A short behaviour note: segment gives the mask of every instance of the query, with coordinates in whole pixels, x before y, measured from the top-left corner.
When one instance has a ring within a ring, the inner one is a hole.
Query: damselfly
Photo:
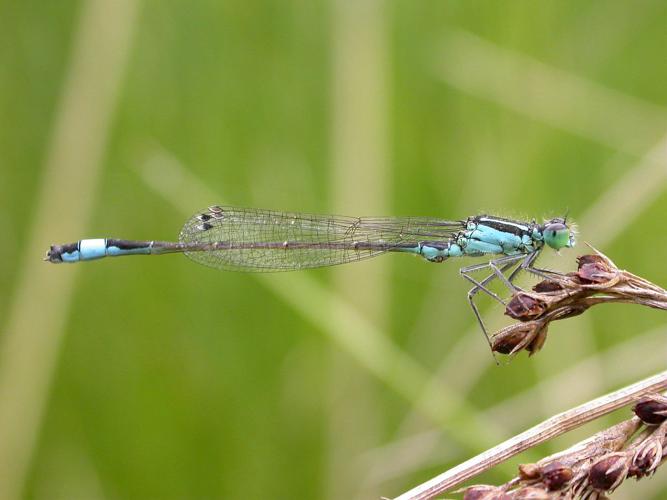
[[[540,224],[535,221],[523,222],[487,215],[479,215],[456,221],[419,217],[350,217],[283,212],[258,209],[212,206],[190,218],[181,229],[178,242],[110,239],[86,239],[73,243],[51,246],[45,260],[54,263],[71,263],[113,256],[183,253],[196,262],[219,269],[252,272],[287,271],[336,265],[368,258],[388,252],[398,252],[418,255],[433,263],[456,257],[487,257],[485,262],[461,268],[459,273],[474,285],[468,294],[469,303],[487,339],[488,335],[473,297],[481,290],[503,304],[504,300],[487,286],[496,277],[511,291],[517,290],[513,282],[519,272],[525,270],[542,276],[544,271],[532,266],[545,245],[557,250],[575,245],[574,231],[569,227],[565,218],[555,218]],[[486,269],[492,272],[479,281],[471,274]]]

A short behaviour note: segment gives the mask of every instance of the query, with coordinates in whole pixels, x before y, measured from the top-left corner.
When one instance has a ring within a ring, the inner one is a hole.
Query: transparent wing
[[[427,218],[408,217],[402,218],[351,217],[281,212],[260,209],[213,206],[195,215],[184,224],[179,237],[180,242],[186,246],[186,255],[194,261],[212,267],[229,270],[257,272],[284,271],[336,265],[372,257],[386,252],[415,247],[422,241],[447,241],[465,225],[460,221],[445,221]]]

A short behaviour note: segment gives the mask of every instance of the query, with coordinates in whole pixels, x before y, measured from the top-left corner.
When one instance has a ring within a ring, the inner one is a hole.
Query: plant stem
[[[554,416],[514,437],[476,456],[400,495],[394,500],[421,500],[430,499],[457,486],[463,482],[526,450],[629,404],[642,395],[667,390],[667,370],[658,374],[593,400]]]

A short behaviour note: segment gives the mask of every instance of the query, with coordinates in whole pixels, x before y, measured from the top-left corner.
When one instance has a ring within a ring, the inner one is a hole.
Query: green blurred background
[[[560,411],[664,369],[667,352],[663,313],[630,306],[606,306],[552,327],[545,350],[496,367],[469,311],[457,261],[437,266],[407,256],[389,256],[336,269],[261,276],[224,273],[198,266],[182,257],[132,258],[58,267],[39,262],[49,245],[91,237],[174,239],[187,216],[212,203],[353,215],[425,215],[460,218],[482,212],[529,218],[568,214],[580,223],[580,239],[598,246],[621,266],[665,286],[667,147],[667,3],[658,0],[514,2],[332,0],[328,1],[4,1],[0,2],[0,280],[0,498],[75,499],[221,498],[350,499],[393,496]],[[538,448],[481,477],[480,481],[503,482],[520,463],[554,452],[629,414],[626,410]],[[617,498],[667,498],[667,478],[661,470],[654,478],[623,486]],[[569,270],[583,245],[543,264]],[[500,308],[483,299],[485,316],[494,328],[504,323]]]

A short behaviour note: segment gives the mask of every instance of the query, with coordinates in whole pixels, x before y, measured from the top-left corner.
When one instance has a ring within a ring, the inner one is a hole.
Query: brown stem
[[[398,496],[395,500],[423,500],[430,499],[459,485],[465,481],[526,450],[587,423],[615,410],[631,403],[643,395],[667,390],[667,370],[658,374],[554,416],[518,435],[482,453]]]

